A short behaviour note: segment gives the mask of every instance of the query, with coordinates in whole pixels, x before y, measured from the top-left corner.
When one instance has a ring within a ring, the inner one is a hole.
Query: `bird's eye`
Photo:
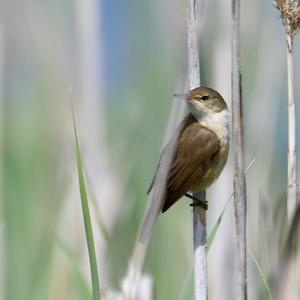
[[[207,95],[205,95],[200,98],[203,100],[208,100],[209,98],[209,96]]]

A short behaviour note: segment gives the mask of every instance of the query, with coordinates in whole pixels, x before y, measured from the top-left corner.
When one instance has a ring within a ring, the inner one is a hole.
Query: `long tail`
[[[122,283],[122,295],[124,300],[131,300],[136,298],[137,289],[139,285],[139,281],[141,280],[143,266],[144,266],[145,259],[149,245],[151,235],[156,221],[162,209],[163,203],[164,202],[159,199],[163,199],[164,189],[164,184],[157,184],[155,178],[152,187],[149,194],[149,206],[146,211],[140,231],[140,233],[134,249],[133,254],[130,260],[129,267],[126,275]]]
[[[193,116],[190,113],[181,123],[177,129],[174,132],[172,137],[169,142],[165,147],[162,152],[160,158],[154,177],[149,189],[150,191],[150,204],[147,210],[140,233],[139,240],[141,242],[145,242],[146,239],[150,237],[155,223],[163,207],[165,202],[166,188],[168,175],[174,155],[176,151],[179,136],[186,126],[195,120]]]
[[[162,202],[164,192],[163,190],[159,191],[159,189],[154,188],[150,193],[150,204],[145,215],[141,229],[139,237],[139,242],[143,243],[151,236],[154,226],[159,215],[162,209],[164,202],[163,200]]]

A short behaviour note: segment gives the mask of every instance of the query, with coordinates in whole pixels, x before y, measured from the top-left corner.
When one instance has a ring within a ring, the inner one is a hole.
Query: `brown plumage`
[[[182,122],[180,126],[181,131],[173,160],[167,177],[166,192],[162,201],[164,204],[162,210],[164,212],[185,194],[189,191],[201,190],[202,186],[205,187],[210,182],[209,178],[205,179],[208,176],[207,171],[212,162],[217,159],[216,155],[220,147],[220,143],[218,138],[215,133],[199,124],[192,114],[189,114]],[[151,191],[153,183],[155,179],[156,173],[155,174],[149,189],[148,193]],[[168,152],[169,143],[164,150],[163,153]],[[203,147],[197,147],[200,143]]]
[[[222,170],[226,162],[229,148],[229,138],[228,111],[226,103],[220,94],[216,91],[209,88],[201,87],[193,90],[186,94],[176,96],[186,100],[191,113],[187,115],[175,132],[173,136],[162,152],[160,158],[153,180],[148,191],[151,195],[150,206],[146,215],[140,237],[140,241],[144,241],[149,235],[160,212],[164,212],[189,191],[191,192],[203,190],[210,186],[218,177]]]

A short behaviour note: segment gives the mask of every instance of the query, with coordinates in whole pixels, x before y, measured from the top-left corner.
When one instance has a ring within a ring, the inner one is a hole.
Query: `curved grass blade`
[[[93,296],[93,300],[100,300],[101,298],[97,263],[95,247],[92,227],[90,215],[89,206],[86,189],[85,180],[84,176],[79,144],[77,131],[74,112],[73,107],[72,108],[72,112],[74,133],[75,137],[76,149],[76,155],[78,176],[80,192],[82,210],[85,230],[86,239],[87,243],[90,265],[91,276],[92,282]]]
[[[257,261],[250,249],[248,247],[248,251],[258,270],[262,280],[267,292],[269,297],[271,298],[269,299],[273,299],[270,286],[265,275]]]
[[[208,252],[215,238],[219,228],[224,214],[227,207],[229,203],[233,198],[233,193],[226,203],[214,226],[208,237],[207,242],[207,252]]]

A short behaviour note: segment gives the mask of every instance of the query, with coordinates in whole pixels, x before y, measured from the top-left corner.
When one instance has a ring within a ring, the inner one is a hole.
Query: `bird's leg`
[[[193,207],[196,206],[200,206],[205,210],[209,209],[208,208],[208,202],[197,198],[187,193],[186,192],[185,196],[195,201],[189,205]]]

